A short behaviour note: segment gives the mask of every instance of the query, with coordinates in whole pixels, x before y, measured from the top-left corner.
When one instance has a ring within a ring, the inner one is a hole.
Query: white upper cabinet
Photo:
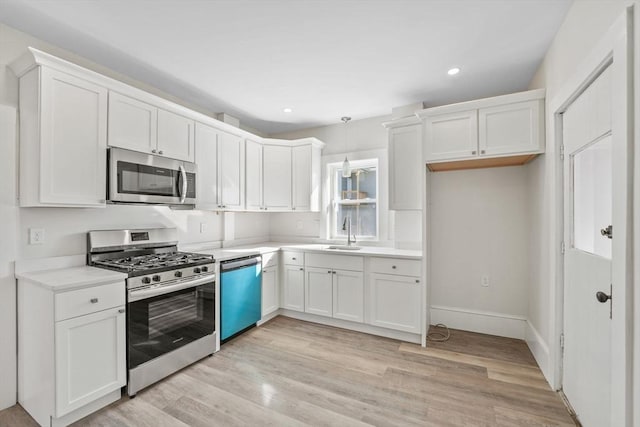
[[[320,208],[321,182],[320,158],[322,149],[312,144],[296,145],[292,147],[292,210],[303,211],[319,212]]]
[[[422,210],[422,185],[424,164],[422,160],[422,149],[421,126],[417,124],[409,126],[393,127],[393,122],[383,124],[389,128],[389,208],[393,210]]]
[[[425,155],[428,160],[444,160],[465,158],[477,155],[478,146],[477,111],[473,110],[427,117],[425,122],[426,144],[426,150]]]
[[[265,209],[274,210],[291,210],[292,186],[291,175],[292,155],[292,148],[289,146],[271,145],[263,145],[263,196]]]
[[[194,128],[195,122],[192,120],[171,112],[159,109],[158,114],[157,143],[157,151],[160,155],[185,161],[194,162]]]
[[[158,109],[151,105],[112,91],[109,94],[109,120],[108,145],[147,153],[151,153],[156,150]]]
[[[197,156],[196,161],[199,166],[196,176],[196,207],[199,209],[218,209],[220,204],[219,200],[218,181],[218,156],[217,152],[218,142],[218,132],[215,128],[199,123],[195,123],[195,145]]]
[[[425,149],[424,158],[432,171],[499,166],[518,165],[526,163],[538,154],[544,152],[544,90],[541,89],[427,109],[417,112],[416,115],[424,120],[424,135]]]
[[[91,82],[41,65],[20,76],[20,206],[105,207],[106,193],[107,89]]]
[[[246,140],[245,155],[246,159],[245,170],[246,183],[245,196],[247,210],[263,210],[264,206],[263,199],[263,146],[261,143],[248,139]]]
[[[141,152],[160,155],[180,160],[194,162],[194,121],[185,117],[110,90],[109,97],[109,145]]]
[[[243,139],[239,136],[220,131],[218,135],[218,183],[220,203],[220,208],[230,210],[244,210],[244,173],[245,161],[244,152],[245,144]]]

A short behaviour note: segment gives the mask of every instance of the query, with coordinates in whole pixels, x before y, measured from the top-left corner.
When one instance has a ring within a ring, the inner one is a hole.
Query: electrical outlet
[[[205,223],[200,223],[200,232],[201,234],[206,232],[207,230],[207,224]]]
[[[484,287],[489,287],[489,276],[482,276],[481,281],[481,286]]]
[[[45,230],[41,228],[30,228],[29,231],[29,244],[32,245],[39,245],[44,243],[45,237]]]

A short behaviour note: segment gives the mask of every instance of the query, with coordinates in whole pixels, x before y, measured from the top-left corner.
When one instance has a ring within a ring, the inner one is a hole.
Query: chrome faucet
[[[354,233],[353,238],[353,240],[351,240],[351,217],[347,215],[344,220],[342,228],[343,231],[347,231],[348,240],[347,242],[347,246],[351,247],[352,243],[356,243],[356,238]]]

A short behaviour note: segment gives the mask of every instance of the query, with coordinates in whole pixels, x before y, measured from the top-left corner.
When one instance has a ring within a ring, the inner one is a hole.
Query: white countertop
[[[124,289],[127,274],[104,269],[87,266],[76,267],[48,270],[35,271],[19,273],[15,276],[20,280],[27,280],[54,291],[64,291],[73,289],[93,286],[121,281]]]
[[[218,262],[241,257],[271,253],[280,250],[290,250],[308,252],[313,252],[351,256],[377,256],[420,260],[422,257],[422,252],[418,250],[406,250],[387,247],[361,246],[361,250],[344,250],[328,249],[329,244],[307,244],[293,243],[271,242],[267,242],[241,246],[221,248],[205,250],[198,250],[195,252],[213,255]]]

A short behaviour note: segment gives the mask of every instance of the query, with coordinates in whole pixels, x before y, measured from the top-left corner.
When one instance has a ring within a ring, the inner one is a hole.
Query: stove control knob
[[[180,271],[176,271],[174,274],[174,276],[178,278],[182,277],[182,272]]]
[[[141,281],[143,284],[147,284],[151,283],[151,279],[148,277],[143,277],[141,280]]]
[[[193,270],[195,274],[198,274],[202,272],[200,271],[202,271],[200,267],[195,267],[197,268],[193,268],[195,269]]]
[[[155,275],[152,277],[153,281],[158,282],[161,280],[161,276],[159,275]]]
[[[208,272],[208,268],[207,266],[203,266],[201,269],[202,272]]]

